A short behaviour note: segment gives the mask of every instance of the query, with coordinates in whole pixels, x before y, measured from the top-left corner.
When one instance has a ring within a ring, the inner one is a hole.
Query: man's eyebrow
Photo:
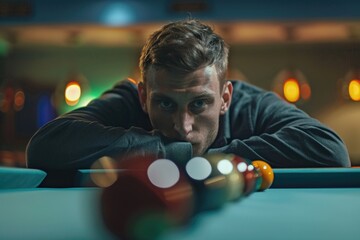
[[[152,93],[151,96],[151,98],[171,98],[165,94],[161,93]]]
[[[214,95],[211,93],[207,92],[203,92],[199,94],[194,96],[194,98],[214,98]]]
[[[214,94],[213,94],[210,92],[205,91],[203,92],[202,92],[191,97],[191,99],[196,99],[207,98],[211,99],[209,98],[214,98]],[[151,98],[160,99],[167,99],[165,98],[169,99],[172,97],[168,95],[163,93],[152,93],[151,96]]]

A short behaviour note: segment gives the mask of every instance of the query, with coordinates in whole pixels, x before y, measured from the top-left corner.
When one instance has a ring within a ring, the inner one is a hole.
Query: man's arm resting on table
[[[291,130],[276,134],[270,135],[256,136],[243,140],[236,139],[232,141],[228,145],[218,148],[209,149],[208,152],[213,153],[220,152],[237,154],[238,155],[251,160],[265,160],[273,167],[287,167],[291,168],[296,167],[349,167],[351,166],[346,148],[345,147],[342,142],[322,138],[318,139],[315,137],[307,136],[301,139],[301,135],[304,136],[308,134],[306,132],[300,134],[297,142],[294,138],[288,141],[284,140],[280,136],[290,134],[293,131],[302,131],[299,129],[291,129]]]
[[[136,155],[140,156],[149,155],[159,158],[164,157],[178,161],[184,161],[191,158],[192,150],[190,143],[182,142],[172,142],[162,136],[155,131],[148,132],[139,128],[124,129],[119,127],[112,127],[104,126],[96,122],[91,122],[87,121],[63,118],[59,118],[49,123],[38,131],[30,141],[27,147],[27,163],[29,168],[34,168],[54,170],[59,169],[64,170],[88,168],[98,159],[104,156],[116,157],[118,159],[124,158],[130,155]]]
[[[247,115],[250,115],[249,119],[250,124],[243,126],[237,126],[236,120],[230,121],[233,123],[231,131],[234,135],[228,145],[215,149],[209,149],[209,152],[224,152],[237,154],[251,160],[261,159],[266,161],[274,167],[349,167],[351,166],[347,149],[342,140],[331,130],[296,107],[281,100],[272,93],[265,93],[254,99],[251,111],[245,111]],[[245,128],[251,128],[252,133],[250,137],[242,138],[237,138]],[[244,119],[244,115],[238,118]]]

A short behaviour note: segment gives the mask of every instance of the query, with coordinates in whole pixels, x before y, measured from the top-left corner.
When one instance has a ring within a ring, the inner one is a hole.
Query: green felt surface
[[[228,203],[219,210],[203,212],[195,216],[187,227],[173,229],[162,236],[161,240],[192,239],[253,239],[257,240],[272,239],[304,239],[351,240],[360,239],[359,223],[360,211],[360,168],[317,168],[315,169],[274,169],[275,179],[272,188],[262,192],[257,192],[239,201]],[[0,187],[0,239],[113,239],[112,235],[104,228],[99,210],[101,188],[88,187],[93,185],[91,174],[109,174],[107,170],[81,170],[76,173],[74,178],[78,184],[87,187],[79,188],[35,188],[47,174],[39,170],[0,167]],[[114,170],[120,172],[124,170]]]
[[[170,239],[175,240],[185,239],[189,240],[204,239],[210,240],[223,239],[246,239],[263,240],[267,239],[286,240],[317,240],[321,239],[334,240],[356,240],[360,239],[359,223],[360,209],[360,189],[356,188],[349,188],[301,189],[270,189],[264,192],[255,193],[242,201],[235,203],[231,203],[219,211],[209,212],[201,214],[194,219],[194,223],[188,228],[173,231],[165,235],[161,240]]]
[[[219,210],[204,212],[195,216],[188,227],[173,229],[162,236],[161,240],[192,240],[205,239],[209,240],[228,239],[247,239],[262,240],[266,239],[289,240],[311,239],[344,240],[358,240],[360,236],[359,226],[360,206],[360,188],[289,188],[287,189],[270,189],[264,192],[257,192],[239,201],[228,203]],[[99,195],[102,189],[96,188],[63,188],[57,189],[38,188],[34,189],[0,190],[0,239],[105,239],[112,239],[111,235],[102,224],[99,212]]]
[[[35,240],[50,239],[48,240],[81,239],[87,240],[106,239],[111,239],[109,233],[103,228],[99,212],[98,197],[101,189],[87,188],[80,189],[76,188],[30,188],[28,189],[10,189],[0,190],[0,239],[15,240],[23,240],[21,239]]]
[[[352,187],[360,187],[360,168],[299,168],[295,169],[274,169],[274,182],[271,188],[315,188]]]
[[[36,187],[42,182],[46,175],[47,174],[43,171],[35,169],[20,168],[4,167],[0,167],[0,189],[11,188],[31,188]]]

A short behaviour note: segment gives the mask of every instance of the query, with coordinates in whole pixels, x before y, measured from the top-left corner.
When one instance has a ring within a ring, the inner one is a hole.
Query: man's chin
[[[205,151],[204,147],[203,149],[199,144],[192,144],[193,154],[193,156],[200,156],[204,155]]]

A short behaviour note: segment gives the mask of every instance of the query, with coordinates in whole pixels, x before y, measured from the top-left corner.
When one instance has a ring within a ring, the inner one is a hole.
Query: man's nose
[[[193,127],[194,119],[193,115],[187,111],[183,111],[175,114],[174,118],[174,128],[179,134],[182,138],[184,138],[191,132]]]

